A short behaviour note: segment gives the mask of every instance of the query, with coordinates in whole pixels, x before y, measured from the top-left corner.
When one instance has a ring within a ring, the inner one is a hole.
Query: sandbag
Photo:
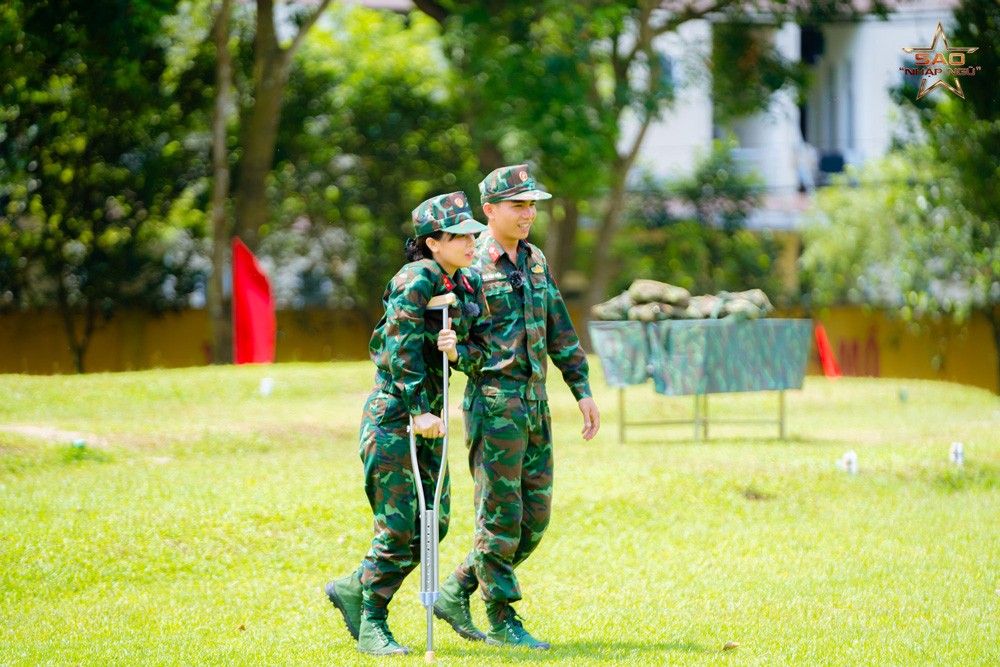
[[[746,299],[766,313],[773,311],[773,306],[765,292],[762,289],[753,289],[747,290],[740,292],[735,292],[729,293],[732,298],[739,299]]]
[[[597,320],[608,321],[624,320],[629,319],[628,313],[633,304],[632,300],[627,291],[605,302],[591,306],[591,315]]]
[[[672,305],[663,303],[645,303],[636,305],[629,309],[628,314],[628,319],[646,322],[652,322],[669,319],[673,316],[675,308]]]
[[[665,304],[683,308],[689,304],[690,292],[681,287],[657,281],[645,279],[638,279],[633,281],[628,290],[630,296],[634,304],[655,303]]]
[[[732,298],[726,301],[723,309],[725,317],[737,319],[756,319],[766,315],[766,311],[747,298]]]
[[[683,312],[684,319],[702,319],[719,317],[722,313],[724,302],[718,297],[714,295],[701,295],[690,298],[687,308]]]

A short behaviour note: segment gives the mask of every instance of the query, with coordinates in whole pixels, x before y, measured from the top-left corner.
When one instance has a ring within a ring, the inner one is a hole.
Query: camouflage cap
[[[436,196],[426,200],[413,210],[412,215],[416,237],[424,236],[437,231],[443,231],[453,234],[475,234],[488,228],[474,219],[467,197],[464,192],[459,191],[443,195]]]
[[[493,203],[505,200],[540,200],[549,199],[552,195],[537,189],[536,184],[531,175],[527,163],[499,168],[491,172],[479,185],[481,203]]]

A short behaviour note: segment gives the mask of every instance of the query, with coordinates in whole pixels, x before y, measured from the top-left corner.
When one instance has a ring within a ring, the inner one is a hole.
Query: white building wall
[[[734,122],[727,128],[717,129],[718,134],[733,131],[741,147],[739,154],[747,168],[753,169],[763,178],[769,193],[785,194],[797,191],[799,184],[796,161],[800,143],[799,112],[794,93],[779,90],[772,98],[769,108],[765,111]],[[792,61],[800,59],[800,30],[797,25],[789,23],[772,32],[771,37],[782,56]]]
[[[840,152],[847,163],[858,164],[884,154],[890,146],[894,126],[897,122],[897,108],[888,91],[902,83],[902,74],[899,69],[905,62],[903,48],[913,46],[930,46],[938,21],[947,26],[951,12],[946,6],[902,9],[891,15],[887,21],[867,18],[858,23],[831,24],[823,27],[825,47],[815,66],[815,83],[808,97],[807,140],[822,152]]]
[[[859,164],[888,151],[899,112],[888,91],[902,82],[903,47],[930,45],[938,20],[947,28],[954,0],[912,0],[884,21],[870,16],[857,21],[823,25],[824,51],[813,68],[814,81],[804,106],[806,134],[804,139],[820,154],[839,154],[847,164]],[[799,187],[803,152],[798,105],[792,95],[778,92],[768,111],[732,124],[729,128],[715,128],[712,123],[711,82],[703,63],[711,48],[711,23],[703,20],[686,23],[678,33],[661,38],[660,48],[677,61],[682,83],[674,107],[650,128],[640,154],[639,164],[661,177],[685,175],[696,158],[707,151],[714,136],[724,136],[732,129],[743,148],[741,160],[756,167],[765,178],[769,191],[778,194],[791,192]],[[775,30],[775,43],[786,58],[800,58],[800,29],[792,23]],[[625,123],[623,143],[634,136],[635,124]]]

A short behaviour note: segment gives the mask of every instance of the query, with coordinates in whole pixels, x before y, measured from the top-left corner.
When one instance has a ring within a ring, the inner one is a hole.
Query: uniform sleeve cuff
[[[413,416],[428,413],[430,410],[428,401],[424,392],[420,392],[418,395],[414,396],[409,408],[409,414]]]

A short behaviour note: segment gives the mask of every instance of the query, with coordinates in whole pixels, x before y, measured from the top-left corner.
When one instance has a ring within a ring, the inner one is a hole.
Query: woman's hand
[[[454,363],[458,359],[457,348],[457,335],[455,331],[450,329],[442,329],[438,335],[437,344],[438,349],[446,353],[450,362]]]
[[[438,438],[443,437],[446,427],[441,418],[431,413],[424,413],[413,417],[413,429],[416,434],[426,438]]]

